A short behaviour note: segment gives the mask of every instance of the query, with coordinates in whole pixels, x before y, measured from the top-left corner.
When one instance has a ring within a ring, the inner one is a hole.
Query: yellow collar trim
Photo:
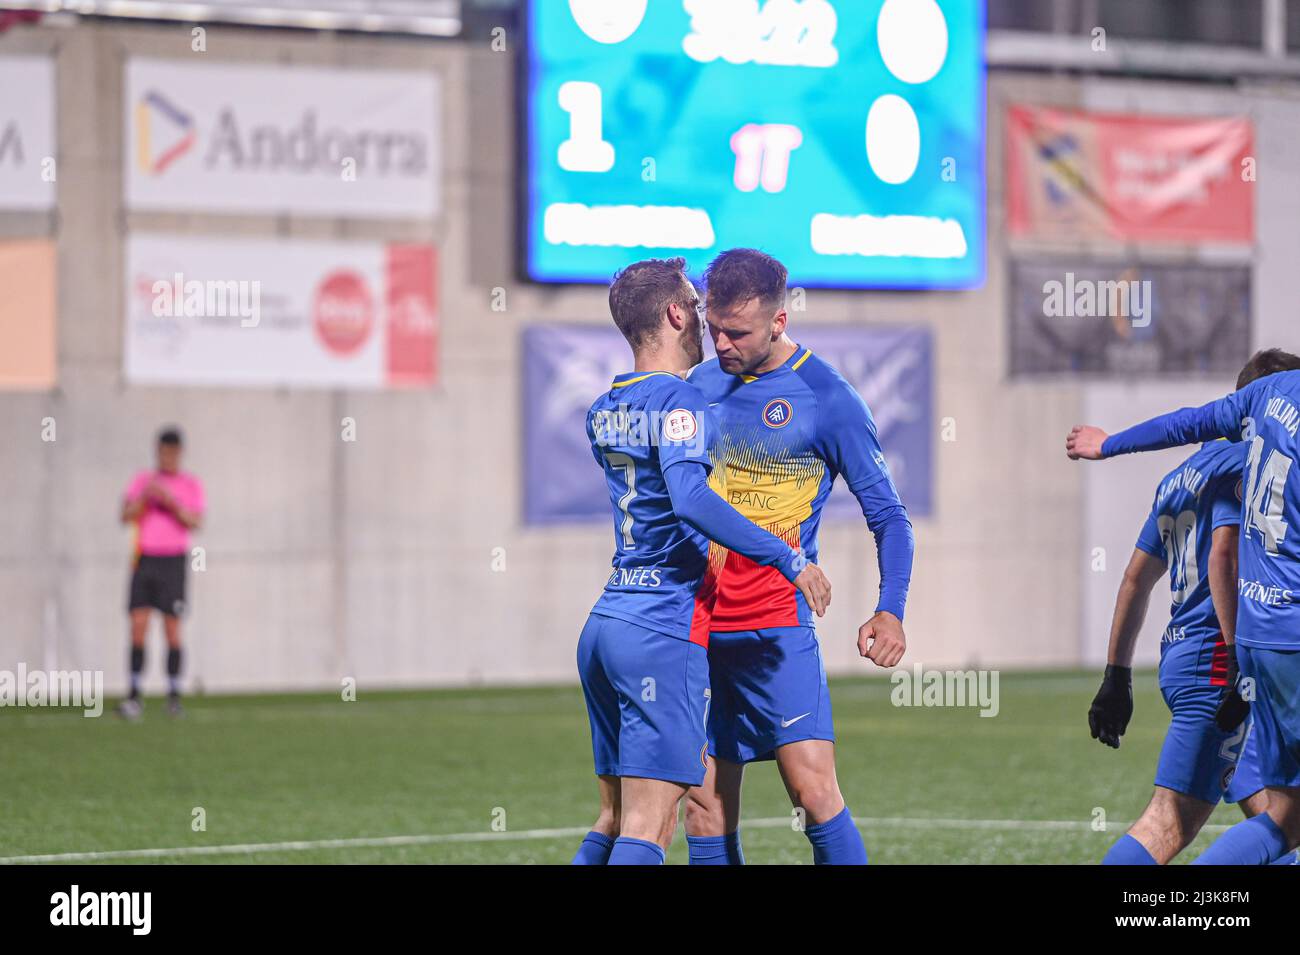
[[[811,355],[811,349],[805,349],[803,353],[793,364],[789,366],[791,371],[797,370]],[[758,380],[762,376],[742,375],[741,378],[743,383],[750,383]],[[779,368],[772,370],[774,371],[779,370]]]
[[[671,377],[678,377],[671,373],[664,371],[654,371],[642,375],[619,382],[618,380],[612,384],[613,389],[627,386],[657,375],[667,375]]]

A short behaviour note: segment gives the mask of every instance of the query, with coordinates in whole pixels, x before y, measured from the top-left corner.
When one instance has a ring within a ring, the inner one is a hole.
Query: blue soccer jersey
[[[715,358],[694,368],[689,379],[715,408],[722,432],[717,455],[725,465],[714,470],[710,481],[727,502],[760,527],[780,537],[815,561],[821,512],[837,475],[860,497],[881,486],[888,487],[890,500],[897,500],[871,413],[863,399],[835,369],[805,348],[798,347],[784,364],[759,376],[735,376],[723,371]],[[726,558],[714,612],[713,630],[732,632],[812,625],[813,616],[801,594],[777,573],[733,552]],[[910,569],[910,548],[907,567],[882,584],[882,607],[902,618]]]
[[[587,431],[594,457],[604,470],[614,516],[615,546],[611,575],[592,612],[620,619],[672,636],[707,645],[708,613],[714,595],[716,574],[710,570],[710,541],[681,522],[675,514],[663,471],[678,461],[699,461],[711,468],[710,451],[716,434],[707,405],[699,391],[670,372],[630,373],[616,377],[610,391],[596,400],[587,416]],[[719,566],[724,552],[717,547],[713,562]]]
[[[1241,445],[1219,440],[1205,445],[1160,481],[1152,509],[1137,541],[1137,547],[1167,563],[1172,602],[1170,622],[1161,640],[1160,681],[1161,688],[1200,684],[1224,685],[1227,671],[1227,651],[1213,603],[1208,576],[1212,534],[1218,528],[1241,523],[1240,483],[1243,455]]]
[[[1221,436],[1244,443],[1244,472],[1239,561],[1237,642],[1242,645],[1277,650],[1300,650],[1300,504],[1300,478],[1291,468],[1300,448],[1296,433],[1300,425],[1300,371],[1287,371],[1264,377],[1225,397],[1198,408],[1187,408],[1156,418],[1107,438],[1102,450],[1105,457],[1142,450],[1154,450]]]
[[[588,709],[597,774],[663,779],[688,785],[701,785],[706,767],[708,714],[711,698],[707,650],[711,607],[716,589],[716,570],[731,546],[794,582],[807,564],[804,556],[725,505],[709,487],[710,448],[716,428],[700,391],[667,371],[620,375],[588,411],[587,430],[594,456],[605,472],[614,521],[615,545],[612,573],[579,638],[577,661]]]
[[[725,558],[726,548],[733,548],[793,582],[807,562],[802,553],[775,536],[761,531],[719,500],[706,483],[711,466],[711,447],[718,429],[700,391],[669,372],[619,375],[608,392],[594,403],[588,414],[587,431],[595,458],[605,471],[615,526],[613,570],[593,613],[620,619],[654,631],[707,646],[710,614],[716,592],[716,571]]]

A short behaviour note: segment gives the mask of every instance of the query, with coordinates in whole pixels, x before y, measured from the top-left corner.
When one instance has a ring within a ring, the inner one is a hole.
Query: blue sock
[[[615,842],[613,838],[592,830],[584,838],[571,864],[576,865],[606,865]]]
[[[1300,855],[1297,851],[1293,851],[1272,861],[1269,865],[1295,865],[1300,864]]]
[[[1288,849],[1286,837],[1267,813],[1262,813],[1233,826],[1225,832],[1202,854],[1192,863],[1198,865],[1264,865],[1284,854]]]
[[[1131,835],[1127,833],[1114,843],[1101,862],[1104,865],[1158,865],[1156,861],[1145,847]]]
[[[723,836],[687,836],[690,865],[745,865],[740,839],[740,835],[737,831]]]
[[[839,814],[827,822],[808,827],[804,832],[812,845],[814,865],[868,865],[867,852],[847,806]]]
[[[615,842],[606,865],[662,865],[665,861],[665,852],[660,846],[652,842],[633,838],[620,836]]]

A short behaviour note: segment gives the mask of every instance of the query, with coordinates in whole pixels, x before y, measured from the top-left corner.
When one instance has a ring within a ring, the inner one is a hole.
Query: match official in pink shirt
[[[136,541],[129,595],[131,639],[130,664],[130,696],[119,707],[120,714],[133,720],[142,714],[140,686],[144,665],[146,632],[152,611],[161,612],[167,644],[168,710],[173,715],[181,714],[180,699],[181,646],[180,621],[186,609],[186,577],[190,546],[190,532],[199,528],[205,505],[203,487],[197,476],[181,471],[182,439],[179,430],[168,426],[158,436],[156,469],[138,471],[126,489],[121,512],[122,523],[135,523]]]

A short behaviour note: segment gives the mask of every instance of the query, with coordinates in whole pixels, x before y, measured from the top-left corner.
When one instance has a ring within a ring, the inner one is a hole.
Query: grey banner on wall
[[[595,464],[585,427],[586,412],[593,400],[608,388],[611,377],[630,368],[627,345],[612,324],[575,325],[538,323],[523,331],[524,465],[523,479],[525,523],[539,525],[610,520],[610,504],[599,466]],[[901,496],[913,518],[931,516],[934,504],[934,395],[933,344],[930,331],[925,327],[802,324],[795,339],[829,361],[866,400],[873,413],[880,439]],[[837,483],[823,513],[827,520],[861,521],[861,505]]]
[[[1247,265],[1148,264],[1125,261],[1027,259],[1010,263],[1010,368],[1012,376],[1047,375],[1086,375],[1102,377],[1236,375],[1251,350],[1251,270]]]

